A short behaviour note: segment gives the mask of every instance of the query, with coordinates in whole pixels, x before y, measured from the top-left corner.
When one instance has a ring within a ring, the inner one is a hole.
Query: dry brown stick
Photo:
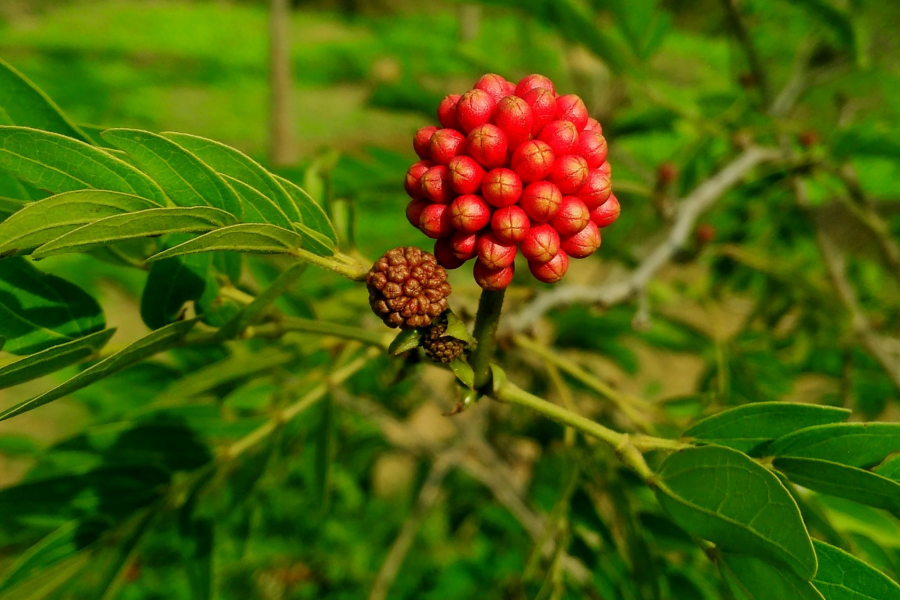
[[[530,327],[548,311],[556,307],[577,303],[587,303],[611,306],[631,299],[647,286],[648,282],[667,264],[688,239],[699,217],[710,208],[727,191],[742,180],[751,170],[762,163],[779,159],[781,155],[776,149],[752,147],[743,152],[724,168],[698,187],[681,202],[673,225],[666,238],[645,257],[639,266],[624,279],[599,286],[573,285],[560,285],[551,290],[540,294],[521,311],[507,316],[501,326],[506,331],[518,332]]]

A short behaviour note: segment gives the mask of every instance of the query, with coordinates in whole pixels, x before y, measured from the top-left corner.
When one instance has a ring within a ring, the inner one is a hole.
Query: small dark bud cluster
[[[420,129],[414,136],[414,148],[420,159],[406,173],[405,188],[412,200],[405,211],[409,222],[435,241],[434,251],[438,264],[452,270],[475,258],[474,279],[484,290],[503,290],[512,280],[516,255],[521,251],[534,277],[546,283],[558,282],[566,273],[570,258],[585,258],[597,250],[601,243],[600,229],[612,224],[619,217],[620,205],[611,189],[611,168],[607,160],[607,143],[600,124],[589,116],[583,101],[576,95],[558,95],[552,82],[542,75],[528,75],[515,85],[497,74],[486,74],[465,94],[447,96],[438,106],[438,119],[442,127],[431,126]]]
[[[426,355],[433,361],[439,363],[448,363],[460,357],[464,351],[466,346],[463,341],[450,336],[445,335],[447,329],[446,318],[432,323],[423,336],[422,341],[422,347]]]

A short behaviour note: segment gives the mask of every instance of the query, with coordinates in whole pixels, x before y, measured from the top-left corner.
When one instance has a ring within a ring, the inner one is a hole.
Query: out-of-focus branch
[[[293,88],[290,43],[290,0],[271,0],[269,20],[270,54],[270,161],[277,166],[290,165],[295,160],[292,135],[293,119],[292,98]]]
[[[559,285],[552,290],[540,294],[522,310],[506,317],[503,326],[505,331],[517,332],[529,328],[548,311],[556,307],[577,303],[587,303],[611,306],[629,300],[645,288],[652,277],[671,260],[677,251],[685,244],[699,217],[710,208],[722,195],[739,182],[760,163],[781,159],[781,154],[772,148],[751,147],[743,152],[719,172],[699,186],[681,202],[673,225],[665,239],[646,256],[638,267],[624,279],[599,286],[569,285]]]

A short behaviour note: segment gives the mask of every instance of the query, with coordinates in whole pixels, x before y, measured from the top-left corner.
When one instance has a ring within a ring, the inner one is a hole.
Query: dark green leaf
[[[20,256],[0,261],[0,335],[8,340],[3,350],[16,354],[30,354],[98,331],[106,327],[102,310],[96,300],[78,287],[58,277],[44,273],[34,267],[30,261]]]
[[[858,51],[853,23],[849,15],[837,9],[826,0],[787,0],[802,8],[812,17],[821,22],[834,31],[839,41],[854,53]]]
[[[207,280],[212,259],[212,254],[202,254],[157,261],[151,264],[150,269],[141,299],[141,317],[145,324],[152,329],[158,329],[177,320],[182,313],[185,303],[199,300],[203,295],[207,285]]]
[[[799,577],[795,573],[753,556],[724,554],[719,557],[718,564],[721,575],[737,600],[825,600],[812,583]]]
[[[12,124],[53,132],[83,141],[88,141],[87,136],[73,123],[66,117],[52,100],[23,75],[0,58],[0,114],[4,114]]]
[[[213,579],[214,524],[212,520],[205,518],[195,518],[187,526],[182,528],[182,535],[187,538],[185,546],[186,556],[185,565],[192,594],[192,600],[208,600],[212,597]]]
[[[91,564],[91,555],[86,552],[81,552],[60,561],[48,568],[32,575],[4,592],[3,600],[43,600],[54,597],[61,587],[70,582]]]
[[[200,252],[221,251],[235,251],[268,254],[296,254],[302,243],[302,239],[297,233],[268,224],[255,224],[251,223],[234,225],[216,230],[157,254],[149,258],[148,262]]]
[[[249,304],[244,307],[219,329],[217,339],[224,340],[234,338],[248,326],[260,318],[272,305],[276,300],[294,284],[305,271],[307,266],[304,262],[293,265],[281,272],[277,278],[260,294]]]
[[[20,179],[41,189],[56,193],[87,189],[99,189],[136,195],[153,201],[160,206],[165,206],[167,200],[161,189],[152,180],[129,164],[96,147],[63,135],[21,127],[0,126],[0,167]]]
[[[177,233],[195,233],[213,231],[235,223],[235,216],[216,208],[196,206],[194,207],[179,207],[157,208],[110,216],[87,224],[41,246],[32,253],[35,258],[43,258],[57,254],[82,251],[97,247],[133,239]]]
[[[840,549],[819,541],[814,542],[819,565],[814,584],[825,600],[900,600],[900,586],[878,570]]]
[[[900,481],[900,453],[887,459],[872,471],[884,477],[898,481]]]
[[[107,329],[74,340],[69,342],[57,345],[0,367],[0,390],[51,373],[90,357],[106,344],[115,332],[115,329]]]
[[[776,402],[765,402],[746,405],[726,410],[701,420],[683,433],[684,437],[694,438],[743,451],[748,452],[767,442],[802,428],[846,421],[851,412],[844,409],[807,404]]]
[[[229,212],[239,219],[244,215],[241,202],[234,190],[211,168],[177,144],[161,136],[143,131],[128,129],[110,129],[103,133],[104,139],[127,153],[137,165],[159,184],[169,198],[178,206],[210,206]]]
[[[822,493],[852,500],[867,505],[892,511],[900,516],[900,483],[877,474],[858,468],[824,460],[804,458],[776,458],[773,464],[793,482],[805,487]]]
[[[240,151],[215,141],[182,133],[163,133],[162,135],[174,141],[221,174],[239,180],[265,195],[276,203],[292,222],[302,222],[302,217],[292,199],[276,180],[274,175]]]
[[[768,455],[779,457],[810,458],[823,460],[861,468],[871,467],[883,461],[886,456],[895,452],[900,452],[900,423],[841,423],[806,428],[780,438],[773,443],[767,451]]]
[[[87,386],[94,382],[113,374],[160,352],[170,349],[179,343],[196,322],[192,320],[174,323],[156,331],[145,337],[138,340],[119,352],[97,363],[53,389],[16,405],[0,413],[0,421],[10,418],[37,408]]]
[[[816,569],[815,556],[809,536],[796,503],[775,475],[742,453],[728,448],[713,446],[706,446],[679,451],[669,456],[659,471],[661,485],[657,491],[658,500],[677,524],[690,533],[713,542],[725,551],[742,553],[783,562],[804,579],[812,579]]]
[[[338,237],[330,220],[320,205],[304,190],[292,182],[282,177],[276,175],[276,180],[291,198],[302,218],[302,224],[313,230],[323,234],[334,242],[338,243]]]
[[[334,456],[335,422],[335,410],[334,401],[331,394],[327,394],[320,403],[321,418],[318,426],[315,431],[314,485],[319,507],[324,511],[328,510],[332,480],[332,464]]]
[[[150,200],[127,194],[97,190],[83,190],[59,194],[36,202],[29,203],[5,221],[0,224],[0,254],[5,254],[15,251],[21,252],[30,250],[55,239],[86,224],[114,215],[157,208],[157,204]]]

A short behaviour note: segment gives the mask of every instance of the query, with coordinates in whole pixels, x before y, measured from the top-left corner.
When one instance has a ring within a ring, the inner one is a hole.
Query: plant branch
[[[318,334],[350,340],[357,341],[386,350],[394,336],[389,332],[381,333],[353,326],[330,322],[294,317],[285,317],[271,323],[267,323],[251,329],[247,332],[255,337],[277,337],[289,332]]]
[[[369,268],[368,266],[364,265],[357,259],[346,254],[338,253],[333,257],[322,257],[305,250],[297,249],[293,253],[296,257],[305,262],[336,273],[348,279],[355,281],[365,281]]]
[[[469,357],[469,363],[473,370],[474,380],[473,386],[476,391],[483,392],[491,387],[491,362],[496,349],[496,335],[504,298],[505,290],[495,291],[484,290],[480,296],[474,329],[474,336],[478,345]]]
[[[280,274],[260,295],[252,299],[244,308],[221,327],[216,335],[216,339],[220,341],[235,338],[251,324],[261,318],[273,303],[296,282],[306,269],[307,265],[302,263],[298,263],[291,266]]]
[[[598,286],[574,285],[557,285],[553,290],[541,293],[520,312],[506,316],[504,328],[516,332],[528,329],[544,314],[555,307],[578,303],[587,303],[611,306],[624,302],[636,296],[663,267],[668,264],[679,249],[686,243],[699,217],[714,205],[721,196],[738,183],[759,164],[780,159],[782,154],[771,148],[751,147],[743,152],[724,168],[699,186],[682,201],[673,225],[665,239],[646,256],[638,267],[622,280]]]

